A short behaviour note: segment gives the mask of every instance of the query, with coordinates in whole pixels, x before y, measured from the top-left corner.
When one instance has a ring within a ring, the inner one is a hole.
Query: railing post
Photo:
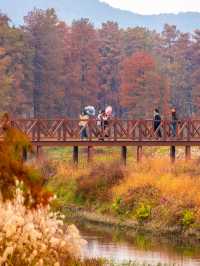
[[[88,131],[89,135],[89,141],[92,141],[92,132],[91,128],[92,130],[91,124],[92,122],[91,117],[88,121],[88,129],[89,133]]]
[[[166,141],[167,139],[167,124],[165,119],[162,124],[163,126],[163,141]]]
[[[191,121],[189,118],[188,122],[187,131],[187,141],[190,141],[191,139],[191,134],[190,136],[191,132]]]
[[[114,128],[114,141],[117,141],[117,119],[114,119],[114,126],[113,124]]]
[[[140,119],[139,124],[139,141],[142,141],[142,123]]]
[[[122,146],[121,149],[121,159],[124,166],[126,166],[127,160],[127,147],[126,146]]]
[[[64,119],[63,126],[63,141],[66,141],[66,132],[67,134],[66,129],[66,125],[67,121],[65,120]]]
[[[74,146],[73,149],[73,162],[77,167],[78,163],[78,160],[79,150],[78,146]]]
[[[37,141],[40,141],[40,122],[38,118],[37,125]]]
[[[175,163],[176,157],[176,146],[171,146],[170,149],[170,155],[171,163]]]

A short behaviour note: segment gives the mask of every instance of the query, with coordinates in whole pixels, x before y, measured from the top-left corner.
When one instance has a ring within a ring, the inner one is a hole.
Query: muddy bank
[[[88,211],[83,208],[71,205],[69,206],[62,207],[62,211],[65,215],[68,220],[73,220],[84,223],[85,222],[93,224],[93,225],[102,226],[105,230],[116,229],[116,228],[126,232],[130,235],[134,236],[139,233],[146,234],[159,238],[161,237],[166,238],[170,241],[174,241],[179,243],[183,243],[186,245],[196,245],[200,246],[200,228],[189,228],[184,230],[181,226],[168,227],[164,228],[159,228],[153,224],[153,222],[140,223],[136,220],[124,219],[119,218]]]

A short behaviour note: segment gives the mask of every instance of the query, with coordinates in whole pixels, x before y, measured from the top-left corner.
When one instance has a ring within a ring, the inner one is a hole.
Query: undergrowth
[[[83,207],[87,209],[118,217],[125,220],[130,219],[135,221],[139,224],[150,224],[157,230],[165,230],[168,228],[176,228],[177,232],[182,232],[190,230],[200,230],[200,168],[198,159],[187,163],[180,161],[173,165],[165,159],[149,159],[140,164],[134,164],[126,168],[122,167],[117,159],[112,161],[94,164],[76,169],[69,164],[65,165],[61,163],[57,168],[57,172],[55,176],[49,179],[48,185],[52,190],[57,193],[57,206],[64,206],[70,204]]]

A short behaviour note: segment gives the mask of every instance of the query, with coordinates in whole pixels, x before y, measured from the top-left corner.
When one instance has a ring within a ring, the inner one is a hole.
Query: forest
[[[116,22],[109,21],[104,23],[97,30],[87,18],[74,21],[70,26],[59,20],[54,9],[41,10],[35,9],[24,18],[24,24],[20,27],[14,27],[8,17],[0,12],[0,112],[9,112],[12,116],[25,118],[34,117],[77,117],[85,105],[93,105],[98,109],[102,109],[111,104],[117,117],[151,118],[154,109],[159,108],[163,116],[167,116],[171,107],[176,107],[179,117],[185,118],[199,115],[200,80],[200,30],[198,29],[192,33],[182,33],[174,25],[165,25],[161,33],[138,27],[134,28],[121,29]]]

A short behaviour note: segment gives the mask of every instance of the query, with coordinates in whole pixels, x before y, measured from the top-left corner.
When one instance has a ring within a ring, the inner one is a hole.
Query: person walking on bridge
[[[160,138],[162,137],[161,128],[161,118],[160,113],[158,109],[155,109],[154,112],[154,117],[153,121],[154,125],[154,132],[155,132],[157,137]]]
[[[80,136],[82,140],[87,139],[88,137],[88,131],[87,133],[88,129],[87,131],[89,117],[85,109],[82,114],[80,116],[80,120],[79,124],[80,128]]]

